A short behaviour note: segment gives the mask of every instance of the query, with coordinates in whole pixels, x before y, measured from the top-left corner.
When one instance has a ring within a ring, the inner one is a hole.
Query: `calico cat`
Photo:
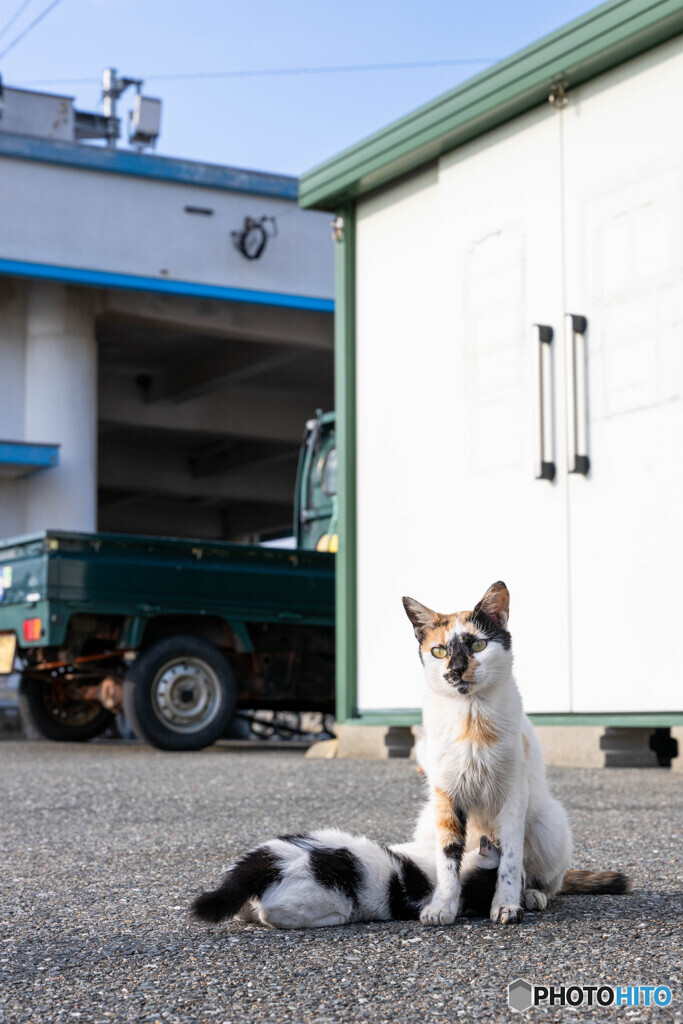
[[[503,581],[492,584],[473,610],[443,616],[411,598],[402,598],[405,610],[413,625],[426,680],[423,715],[426,737],[426,774],[431,792],[419,818],[414,838],[419,844],[432,843],[435,854],[436,887],[420,911],[420,920],[427,924],[451,924],[461,911],[462,868],[466,850],[482,832],[494,837],[501,852],[490,916],[495,923],[518,923],[524,916],[523,908],[542,911],[550,898],[562,890],[569,892],[625,892],[631,885],[621,873],[568,872],[573,846],[566,812],[548,791],[541,751],[530,723],[522,710],[521,698],[512,673],[511,635],[508,631],[509,593]]]
[[[388,847],[368,839],[335,830],[321,830],[272,839],[247,853],[232,866],[217,889],[200,895],[193,903],[193,914],[198,919],[215,923],[231,916],[279,928],[314,928],[363,921],[392,920],[416,920],[432,895],[436,876],[433,844],[409,843]],[[461,912],[481,916],[488,916],[495,888],[499,854],[493,843],[482,835],[479,846],[464,857],[461,866]]]

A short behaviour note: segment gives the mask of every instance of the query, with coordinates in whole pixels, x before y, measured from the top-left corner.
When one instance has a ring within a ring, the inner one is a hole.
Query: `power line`
[[[180,80],[214,78],[256,77],[317,74],[397,70],[445,66],[480,64],[493,62],[485,58],[472,58],[431,61],[403,62],[362,65],[345,65],[290,68],[184,73],[147,76],[147,80]]]
[[[52,0],[44,10],[18,35],[0,52],[0,61],[8,53],[45,18],[50,11],[59,4],[62,0]]]
[[[477,57],[424,61],[350,65],[318,66],[287,68],[172,73],[145,76],[144,81],[170,81],[204,79],[221,79],[251,77],[294,76],[299,75],[368,72],[395,70],[405,70],[446,66],[469,66],[483,64],[488,65],[496,62],[500,58],[487,58]],[[31,85],[99,84],[101,80],[97,78],[62,78],[24,81],[18,84]]]
[[[31,2],[33,0],[23,0],[19,7],[9,19],[0,31],[0,38],[2,38]]]

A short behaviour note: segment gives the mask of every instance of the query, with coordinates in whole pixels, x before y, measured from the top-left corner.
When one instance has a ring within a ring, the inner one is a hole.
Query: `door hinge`
[[[336,242],[342,242],[344,239],[344,232],[345,224],[343,216],[338,216],[333,219],[331,223],[333,240]]]
[[[550,104],[557,109],[562,109],[567,106],[568,102],[567,90],[568,84],[564,79],[556,79],[552,83],[548,99]]]

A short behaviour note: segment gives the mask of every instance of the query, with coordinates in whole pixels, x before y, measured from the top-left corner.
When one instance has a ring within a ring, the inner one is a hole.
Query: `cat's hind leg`
[[[571,860],[572,848],[571,834],[565,810],[557,800],[549,799],[527,820],[525,837],[524,864],[527,881],[523,892],[523,903],[528,910],[544,910],[549,900],[561,889],[565,873]]]
[[[536,911],[540,911],[546,909],[547,905],[547,896],[543,891],[537,888],[525,888],[523,892],[523,905],[527,910]]]
[[[248,900],[235,915],[235,918],[245,923],[252,923],[258,921],[258,905],[252,900]]]
[[[354,902],[336,888],[327,888],[306,880],[304,884],[281,885],[273,887],[264,894],[258,917],[263,924],[271,927],[293,929],[313,928],[347,924],[354,916]]]
[[[314,917],[291,908],[281,907],[274,907],[270,908],[262,908],[258,915],[260,922],[269,927],[285,929],[304,929],[343,925],[349,922],[351,916],[338,913],[332,913],[322,916]]]

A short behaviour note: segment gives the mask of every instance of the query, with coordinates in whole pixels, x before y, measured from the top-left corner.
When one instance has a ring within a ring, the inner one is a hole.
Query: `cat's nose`
[[[458,675],[456,676],[461,676],[467,665],[467,659],[459,652],[452,655],[448,664],[448,673]]]

